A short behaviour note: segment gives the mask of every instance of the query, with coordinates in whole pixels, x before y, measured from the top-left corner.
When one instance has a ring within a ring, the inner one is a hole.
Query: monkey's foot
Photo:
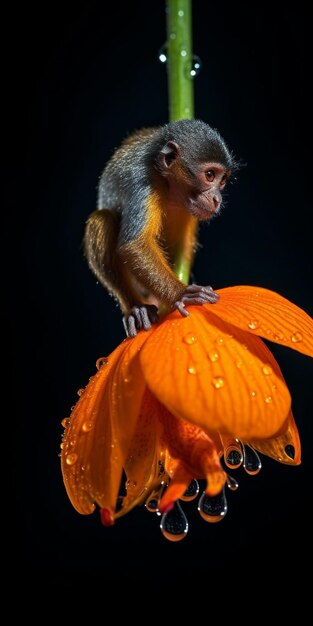
[[[199,305],[210,303],[213,304],[217,302],[220,296],[214,292],[212,286],[200,286],[192,284],[187,286],[185,291],[180,300],[175,302],[174,307],[184,316],[188,316],[189,314],[187,310],[185,309],[186,305],[196,304]]]
[[[123,322],[126,333],[128,337],[135,337],[137,334],[137,330],[143,329],[147,330],[151,328],[151,324],[158,322],[158,308],[154,305],[145,304],[132,307],[129,313],[123,317]]]

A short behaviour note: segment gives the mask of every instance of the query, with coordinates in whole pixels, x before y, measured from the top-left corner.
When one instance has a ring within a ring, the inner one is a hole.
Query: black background
[[[184,505],[190,524],[189,536],[180,544],[167,543],[158,529],[159,519],[142,508],[135,510],[110,529],[102,528],[97,514],[81,517],[71,506],[64,489],[59,466],[60,423],[77,399],[76,390],[86,384],[98,357],[109,354],[123,338],[121,313],[88,269],[81,245],[86,217],[95,209],[97,180],[106,161],[126,134],[143,126],[163,124],[168,120],[166,68],[158,62],[158,51],[165,39],[165,15],[163,1],[121,3],[117,0],[108,9],[102,1],[77,2],[73,9],[48,3],[7,18],[12,32],[8,47],[12,123],[8,124],[12,142],[12,174],[8,204],[9,225],[3,235],[7,248],[6,266],[10,271],[10,343],[12,357],[10,406],[15,417],[5,420],[14,434],[10,471],[14,478],[15,509],[10,512],[10,526],[16,526],[11,548],[16,554],[16,572],[42,586],[70,589],[75,582],[151,579],[161,581],[164,575],[176,580],[209,581],[216,571],[250,578],[262,566],[280,571],[298,566],[309,542],[308,510],[312,478],[311,360],[275,345],[271,347],[281,366],[293,396],[293,407],[303,443],[303,465],[293,469],[264,458],[263,471],[254,479],[238,470],[239,492],[229,494],[229,511],[223,523],[209,526],[197,515],[195,502]],[[201,245],[193,271],[197,282],[218,287],[239,284],[259,285],[275,290],[312,313],[311,268],[312,262],[311,183],[309,166],[307,88],[308,17],[300,1],[296,11],[272,4],[216,3],[194,0],[194,52],[202,58],[203,70],[195,82],[195,115],[218,129],[238,157],[247,163],[228,193],[227,203],[220,217],[201,229]]]

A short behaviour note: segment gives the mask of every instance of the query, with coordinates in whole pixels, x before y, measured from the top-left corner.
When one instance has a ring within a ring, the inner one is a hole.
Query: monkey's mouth
[[[220,207],[216,207],[213,202],[208,199],[204,197],[199,197],[195,200],[191,200],[189,210],[192,215],[196,217],[200,220],[207,220],[211,219],[219,213]]]

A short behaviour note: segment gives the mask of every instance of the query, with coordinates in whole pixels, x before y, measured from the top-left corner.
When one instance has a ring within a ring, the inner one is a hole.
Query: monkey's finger
[[[135,320],[136,328],[139,330],[143,327],[141,315],[141,308],[136,306],[133,306],[131,310],[131,314],[134,318]]]
[[[213,292],[213,288],[210,286],[200,286],[195,284],[191,284],[186,287],[186,292],[191,293],[196,293],[200,292],[209,294],[209,295]]]
[[[152,325],[153,323],[157,323],[159,320],[158,310],[156,306],[154,305],[147,305],[146,307],[149,319],[151,321]]]
[[[185,308],[185,306],[183,302],[181,301],[177,301],[176,303],[175,301],[174,308],[175,308],[179,311],[181,315],[186,317],[187,316],[189,315],[188,311]]]
[[[131,338],[135,337],[137,334],[135,320],[134,316],[130,315],[123,317],[123,323],[125,330],[127,336]]]
[[[201,293],[187,294],[182,297],[182,301],[188,304],[198,304],[215,303],[219,299],[218,295],[213,293],[212,291],[211,295],[200,292]]]
[[[143,306],[141,307],[140,308],[141,321],[142,327],[146,330],[147,330],[151,328],[151,324],[148,313],[147,308],[144,306]]]

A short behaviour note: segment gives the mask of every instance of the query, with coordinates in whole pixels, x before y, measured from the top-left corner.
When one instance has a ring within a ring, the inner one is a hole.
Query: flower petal
[[[128,449],[128,455],[124,464],[125,473],[127,478],[126,485],[127,495],[123,498],[122,507],[115,516],[116,518],[124,515],[135,506],[145,500],[148,496],[152,489],[160,483],[161,478],[158,479],[161,469],[159,463],[162,457],[162,453],[159,434],[160,434],[160,424],[157,418],[159,404],[150,391],[146,388],[142,401],[141,407],[135,430]]]
[[[66,489],[73,506],[83,515],[93,512],[95,503],[106,509],[108,516],[113,514],[121,479],[123,464],[128,453],[128,447],[135,429],[145,385],[140,368],[138,353],[143,343],[149,337],[149,332],[139,333],[135,339],[126,340],[109,356],[107,361],[90,381],[73,410],[66,429],[62,448],[61,461],[63,477]],[[132,379],[133,385],[129,384]]]
[[[292,412],[290,411],[287,421],[287,425],[286,432],[276,437],[268,439],[260,440],[254,439],[247,442],[250,445],[263,454],[283,463],[291,465],[299,465],[301,462],[301,445],[297,427],[294,420]]]
[[[286,346],[313,357],[313,319],[300,308],[282,296],[272,291],[260,287],[244,286],[235,286],[217,290],[220,300],[213,305],[204,305],[205,309],[222,319],[250,333],[261,336],[269,340]],[[194,313],[191,307],[190,314]]]
[[[177,312],[169,314],[150,336],[140,352],[140,359],[145,377],[149,388],[171,413],[201,427],[209,434],[216,431],[243,439],[271,437],[276,434],[283,425],[290,410],[290,396],[279,367],[272,354],[260,339],[225,322],[210,312],[216,305],[210,307],[194,306],[190,315],[184,319]]]

